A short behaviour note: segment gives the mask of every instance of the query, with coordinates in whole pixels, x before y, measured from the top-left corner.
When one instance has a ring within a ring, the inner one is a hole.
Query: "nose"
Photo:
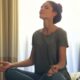
[[[44,7],[41,7],[40,12],[41,13],[45,12],[44,11]]]

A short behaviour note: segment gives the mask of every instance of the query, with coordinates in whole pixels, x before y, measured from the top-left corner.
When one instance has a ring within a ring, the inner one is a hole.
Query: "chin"
[[[45,17],[44,16],[40,16],[41,19],[45,19]]]

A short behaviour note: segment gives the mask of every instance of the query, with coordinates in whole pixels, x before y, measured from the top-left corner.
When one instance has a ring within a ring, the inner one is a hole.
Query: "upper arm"
[[[32,48],[30,58],[33,63],[34,61],[34,48]]]
[[[34,63],[34,59],[35,55],[34,52],[35,54],[35,49],[34,48],[35,44],[34,37],[35,35],[33,33],[32,40],[32,48],[30,58],[33,63]]]
[[[61,46],[60,48],[59,46],[59,59],[60,57],[59,61],[64,61],[65,63],[66,59],[66,47]]]
[[[61,61],[65,63],[66,61],[66,49],[68,46],[68,44],[67,35],[65,31],[63,31],[59,33],[59,41],[58,39],[59,46],[59,61]]]
[[[66,65],[66,47],[62,46],[60,46],[59,49],[59,61],[60,69],[64,68]]]

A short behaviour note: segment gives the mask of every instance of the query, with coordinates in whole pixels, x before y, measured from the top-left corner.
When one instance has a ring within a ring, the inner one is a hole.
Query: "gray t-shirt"
[[[68,45],[66,31],[61,28],[58,28],[56,31],[47,36],[46,36],[41,32],[39,31],[41,30],[36,31],[33,35],[32,40],[32,45],[34,48],[34,61],[35,69],[35,73],[41,73],[39,74],[47,73],[51,66],[52,65],[54,65],[58,63],[59,61],[59,47],[62,46],[68,47]],[[65,71],[68,71],[66,69],[65,67]]]

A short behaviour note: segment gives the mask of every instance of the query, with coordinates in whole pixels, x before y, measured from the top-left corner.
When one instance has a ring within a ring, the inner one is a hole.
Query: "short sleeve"
[[[37,31],[33,33],[32,38],[32,47],[35,46],[36,36],[37,38],[36,34],[37,36]]]
[[[59,46],[69,47],[68,46],[67,34],[66,31],[63,30],[59,32],[59,41],[58,39],[59,43]]]

